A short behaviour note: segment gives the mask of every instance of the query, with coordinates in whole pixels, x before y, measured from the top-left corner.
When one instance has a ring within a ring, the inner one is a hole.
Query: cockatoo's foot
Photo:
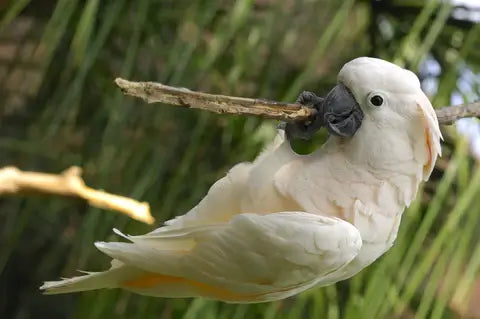
[[[297,97],[296,102],[297,103],[314,108],[318,109],[321,105],[324,99],[318,96],[314,93],[309,91],[304,91]]]
[[[323,114],[322,107],[324,98],[319,97],[312,92],[307,91],[303,91],[296,99],[296,103],[298,103],[315,110],[313,119],[301,122],[289,123],[282,123],[280,127],[285,129],[285,132],[288,140],[291,140],[297,138],[308,140],[312,138],[315,133],[323,126]]]

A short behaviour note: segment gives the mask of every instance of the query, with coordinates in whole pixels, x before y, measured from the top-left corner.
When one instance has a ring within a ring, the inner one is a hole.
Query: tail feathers
[[[40,288],[46,294],[58,294],[76,292],[106,288],[114,288],[119,287],[120,284],[126,280],[138,275],[142,271],[125,266],[115,267],[103,272],[88,272],[87,275],[79,276],[58,281],[51,281],[45,282]]]

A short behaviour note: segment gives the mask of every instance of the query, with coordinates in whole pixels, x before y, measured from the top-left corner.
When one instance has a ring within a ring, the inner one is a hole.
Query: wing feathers
[[[300,212],[284,212],[265,215],[241,214],[234,216],[230,222],[212,227],[192,227],[188,229],[168,230],[164,233],[160,231],[145,236],[126,236],[134,243],[96,243],[97,248],[113,258],[146,271],[177,276],[212,284],[220,285],[230,289],[244,285],[266,284],[278,287],[282,287],[304,283],[336,270],[353,259],[361,248],[361,239],[359,233],[353,226],[342,220]],[[165,249],[169,244],[177,242],[192,242],[192,246],[187,250],[179,250]]]
[[[343,220],[299,212],[282,212],[265,215],[249,214],[240,214],[233,217],[229,222],[212,226],[189,227],[185,229],[173,229],[161,230],[142,236],[129,236],[115,230],[117,234],[130,241],[130,243],[112,242],[95,242],[96,248],[115,259],[111,269],[102,273],[94,273],[58,282],[47,282],[42,288],[51,293],[77,291],[107,287],[121,287],[145,294],[161,296],[188,296],[197,295],[230,301],[247,302],[273,300],[287,297],[310,287],[321,279],[349,263],[359,252],[361,245],[360,235],[354,227]],[[135,277],[130,273],[136,271]]]

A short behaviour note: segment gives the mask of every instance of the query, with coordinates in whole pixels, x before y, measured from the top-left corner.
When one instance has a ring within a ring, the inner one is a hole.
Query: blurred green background
[[[134,80],[149,80],[214,93],[292,101],[304,89],[323,95],[333,86],[340,67],[350,59],[365,55],[380,57],[410,68],[418,74],[435,106],[478,99],[479,91],[480,46],[479,1],[428,1],[398,0],[387,1],[285,0],[42,0],[0,0],[0,166],[15,165],[22,169],[58,173],[72,165],[82,166],[88,185],[149,202],[158,225],[170,217],[184,213],[203,197],[211,184],[237,162],[251,160],[273,136],[276,122],[250,118],[217,115],[159,105],[148,105],[139,100],[123,96],[112,82],[117,75]],[[199,299],[168,299],[143,297],[115,289],[67,295],[45,296],[37,290],[42,281],[75,274],[77,269],[100,270],[107,267],[109,259],[94,248],[93,241],[118,239],[111,232],[113,226],[133,235],[154,229],[119,214],[92,208],[79,200],[54,197],[0,197],[0,318],[415,318],[480,318],[480,195],[480,172],[474,153],[480,142],[473,137],[480,128],[470,121],[469,127],[470,141],[460,136],[454,127],[444,128],[443,158],[439,159],[434,173],[404,217],[396,244],[388,253],[354,278],[325,288],[316,288],[280,302],[255,305],[234,305]],[[299,151],[318,146],[319,140],[309,146],[299,145]]]

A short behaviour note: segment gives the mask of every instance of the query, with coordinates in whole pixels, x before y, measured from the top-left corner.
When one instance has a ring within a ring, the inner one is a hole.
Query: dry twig
[[[468,104],[464,104],[452,106],[443,107],[436,110],[437,117],[440,124],[445,125],[451,125],[457,120],[461,118],[472,117],[480,117],[480,101],[478,101]]]
[[[96,190],[86,186],[81,176],[81,169],[75,166],[66,170],[59,175],[33,172],[22,171],[15,167],[5,167],[0,170],[0,195],[13,195],[32,192],[77,197],[84,199],[91,205],[100,208],[118,211],[144,223],[151,224],[155,221],[151,215],[149,204],[144,202],[141,203],[133,199],[117,195],[107,193],[100,190]]]
[[[115,81],[125,94],[141,98],[148,103],[164,103],[189,108],[195,108],[217,113],[222,113],[245,115],[252,115],[287,121],[294,121],[307,119],[313,114],[309,108],[296,104],[286,103],[257,99],[245,98],[211,94],[192,91],[185,88],[179,88],[152,82],[133,82],[118,78]]]
[[[125,94],[141,98],[149,103],[163,103],[190,108],[195,108],[217,113],[223,113],[243,115],[252,115],[281,120],[286,121],[299,121],[306,120],[313,115],[311,110],[299,104],[263,100],[210,94],[192,91],[184,88],[173,87],[153,82],[132,82],[118,77],[115,82],[122,90]],[[440,124],[447,125],[454,123],[457,119],[468,117],[480,117],[480,101],[470,104],[443,107],[436,110],[437,116]]]

